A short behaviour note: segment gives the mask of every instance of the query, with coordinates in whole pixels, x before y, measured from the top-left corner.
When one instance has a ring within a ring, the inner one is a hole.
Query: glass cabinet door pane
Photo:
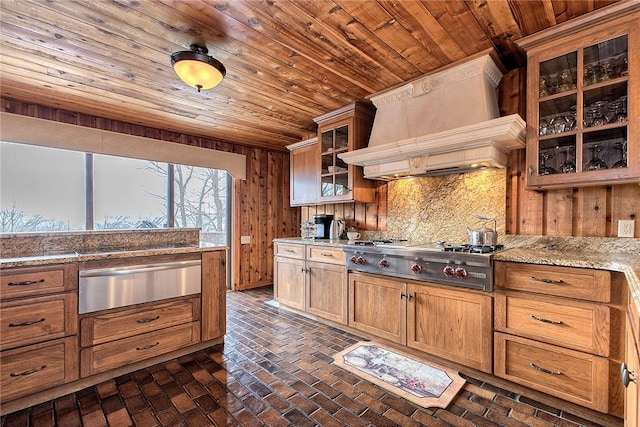
[[[325,176],[321,177],[321,196],[324,197],[330,197],[335,195],[333,180],[333,175],[328,175],[330,176]]]
[[[584,67],[583,65],[584,86],[592,85],[601,82],[626,76],[628,75],[628,35],[623,36],[590,46],[584,49]]]
[[[596,127],[614,123],[625,123],[627,120],[627,82],[623,81],[620,83],[597,87],[584,92],[584,114],[583,121],[585,128]]]
[[[627,167],[627,127],[623,126],[615,128],[585,133],[583,137],[583,171],[592,171],[604,169]]]
[[[335,129],[335,149],[337,150],[344,149],[348,148],[348,126],[346,125]]]
[[[333,171],[333,153],[328,153],[330,154],[325,154],[321,155],[321,174],[325,174],[329,173]]]
[[[333,130],[329,130],[321,133],[321,152],[324,153],[333,149],[334,144],[333,142],[334,132]]]
[[[542,140],[539,144],[539,158],[538,175],[544,175],[574,173],[576,172],[576,138],[574,134],[567,136]]]
[[[539,136],[543,136],[567,132],[576,130],[578,126],[576,119],[576,94],[572,94],[567,96],[556,98],[541,102],[539,105]]]
[[[544,97],[576,89],[577,75],[577,52],[572,52],[565,55],[545,61],[540,63],[539,90],[539,97]]]
[[[345,195],[349,192],[348,185],[348,176],[346,173],[342,173],[335,176],[335,191],[336,195]]]

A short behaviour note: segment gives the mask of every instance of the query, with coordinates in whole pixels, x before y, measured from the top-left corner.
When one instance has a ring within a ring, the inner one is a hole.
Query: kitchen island
[[[198,229],[38,233],[0,235],[1,260],[0,310],[3,318],[1,346],[1,414],[13,412],[145,367],[223,342],[226,329],[226,246],[200,242]]]

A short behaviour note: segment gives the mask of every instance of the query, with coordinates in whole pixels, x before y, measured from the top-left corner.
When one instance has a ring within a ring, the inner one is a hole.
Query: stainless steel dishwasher
[[[160,263],[80,270],[79,275],[79,298],[78,305],[80,314],[148,302],[201,293],[201,260],[190,260],[188,261],[166,262]]]

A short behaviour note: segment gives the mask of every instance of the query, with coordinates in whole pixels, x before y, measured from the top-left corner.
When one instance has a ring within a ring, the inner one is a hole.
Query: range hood
[[[347,163],[364,167],[365,178],[386,180],[413,175],[436,175],[465,172],[480,167],[505,168],[509,150],[525,147],[525,122],[518,114],[499,117],[496,88],[502,77],[501,71],[487,53],[444,70],[423,76],[400,87],[372,96],[371,100],[377,108],[368,147],[338,155]]]

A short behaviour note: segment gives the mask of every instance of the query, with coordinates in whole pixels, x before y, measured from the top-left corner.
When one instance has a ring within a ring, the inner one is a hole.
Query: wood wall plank
[[[570,188],[550,191],[546,194],[544,206],[544,234],[555,236],[571,236],[573,232],[572,222],[574,209],[573,196],[574,191]]]

